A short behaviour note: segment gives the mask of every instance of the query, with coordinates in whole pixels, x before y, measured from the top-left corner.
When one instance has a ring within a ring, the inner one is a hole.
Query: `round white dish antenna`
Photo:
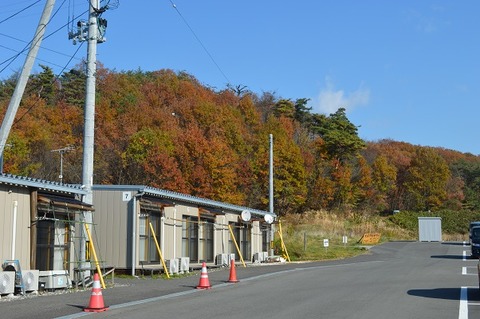
[[[241,213],[241,219],[246,222],[250,221],[251,217],[251,215],[250,211],[246,210],[243,210]]]
[[[266,223],[270,224],[273,223],[274,219],[272,215],[268,214],[266,214],[265,216],[264,214],[264,219]]]

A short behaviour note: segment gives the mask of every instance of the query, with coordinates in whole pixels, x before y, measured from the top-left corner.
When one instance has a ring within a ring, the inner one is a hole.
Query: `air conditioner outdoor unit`
[[[0,295],[10,295],[14,293],[15,289],[15,272],[13,271],[0,271]]]
[[[177,274],[179,271],[179,260],[177,259],[168,259],[170,260],[166,260],[166,265],[170,274]]]
[[[39,271],[39,281],[45,283],[45,289],[62,289],[71,287],[71,281],[68,274],[68,271],[64,270],[53,270],[49,271]]]
[[[229,255],[230,254],[218,254],[216,260],[216,265],[220,265],[227,266],[230,264]]]
[[[22,279],[25,291],[27,292],[38,291],[39,281],[39,270],[23,270],[22,273]]]
[[[188,257],[180,257],[179,260],[179,271],[180,273],[189,272],[189,266],[190,258]]]
[[[265,262],[267,260],[268,256],[268,252],[258,252],[253,255],[253,258],[254,262],[261,263]]]
[[[257,263],[261,263],[265,261],[264,260],[263,253],[261,252],[257,253],[254,253],[253,258],[253,262]]]
[[[260,253],[263,255],[263,261],[266,261],[268,258],[268,252],[265,251],[263,252]]]

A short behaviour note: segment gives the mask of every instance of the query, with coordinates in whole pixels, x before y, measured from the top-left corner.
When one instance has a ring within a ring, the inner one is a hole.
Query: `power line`
[[[27,51],[33,40],[32,40],[28,42],[24,41],[24,43],[27,43],[23,49],[15,55],[1,62],[0,61],[0,65],[2,65],[8,62],[8,64],[1,69],[0,72],[1,73],[7,68],[22,54],[26,51]],[[47,39],[61,30],[71,22],[68,21],[67,23],[61,26],[43,38]],[[64,0],[60,6],[55,12],[50,20],[50,22],[53,18],[59,11],[64,4],[65,4],[66,0]],[[80,14],[77,18],[83,15],[89,11],[84,11],[84,12]],[[56,51],[51,50],[54,52]]]
[[[28,6],[13,14],[3,20],[0,21],[0,24],[8,20],[21,13],[25,11],[36,4],[40,2],[42,0],[37,0],[37,1]]]
[[[171,0],[169,0],[175,10],[192,33],[203,49],[212,61],[219,71],[223,76],[226,80],[228,84],[230,81],[213,57],[210,53],[208,49],[206,47],[202,42],[193,29],[181,13],[174,2]]]
[[[63,68],[63,65],[60,65],[53,62],[42,59],[37,57],[37,59],[36,60],[47,63],[48,64],[61,68]],[[17,52],[17,51],[13,49],[0,44],[0,48],[3,48],[10,51]],[[58,52],[55,53],[61,54],[67,57],[71,57],[71,55],[65,54]],[[2,65],[14,57],[11,57],[11,58],[4,61],[5,62],[0,63],[0,65]],[[78,58],[76,59],[80,60],[82,59]]]
[[[33,38],[23,49],[14,56],[6,60],[10,61],[9,62],[4,68],[0,70],[0,74],[1,73],[9,66],[23,53],[28,50],[30,44],[32,44],[33,40]],[[58,12],[62,6],[65,2],[65,0],[64,1],[60,6],[55,12],[50,19],[47,24],[46,24],[41,28],[46,28],[47,25],[51,22],[53,18]],[[2,63],[3,65],[3,62]]]
[[[41,46],[42,49],[60,55],[67,57],[69,57],[72,55],[58,51],[48,48]],[[30,42],[28,42],[23,40],[6,34],[0,32],[0,36],[1,36],[27,44]],[[17,52],[15,49],[9,48],[3,45],[0,45],[0,47],[2,47],[11,51]],[[6,62],[1,62],[0,65],[4,64]],[[52,64],[56,65],[53,63],[52,63]]]

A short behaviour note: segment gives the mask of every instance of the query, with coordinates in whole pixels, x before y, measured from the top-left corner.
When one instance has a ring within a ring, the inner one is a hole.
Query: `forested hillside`
[[[239,86],[221,90],[212,89],[198,82],[192,75],[165,70],[150,72],[137,71],[117,72],[100,67],[97,73],[97,86],[94,184],[141,184],[250,207],[268,210],[269,152],[269,133],[274,137],[274,192],[276,212],[282,214],[322,209],[337,209],[374,213],[393,210],[480,209],[480,157],[451,150],[418,146],[392,140],[364,141],[359,138],[356,124],[350,122],[342,106],[333,114],[313,114],[306,98],[286,99],[267,92],[259,94]],[[72,144],[75,150],[63,153],[63,182],[68,183],[81,183],[82,167],[83,109],[85,76],[80,67],[56,77],[48,67],[41,66],[43,71],[32,75],[5,150],[4,172],[58,181],[60,169],[60,153],[54,151]],[[0,109],[3,117],[15,84],[14,77],[0,82]]]

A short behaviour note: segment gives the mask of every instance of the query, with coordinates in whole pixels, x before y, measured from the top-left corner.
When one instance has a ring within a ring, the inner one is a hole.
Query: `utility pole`
[[[65,154],[67,152],[74,150],[74,146],[70,145],[69,146],[51,151],[52,152],[58,152],[60,155],[60,175],[59,173],[60,184],[63,184],[63,154]]]
[[[105,6],[100,7],[99,0],[88,0],[89,6],[89,15],[88,22],[79,21],[77,24],[77,33],[69,32],[69,37],[75,45],[77,41],[87,41],[86,85],[86,91],[84,113],[84,128],[83,153],[82,186],[86,192],[83,198],[83,203],[93,205],[93,194],[92,190],[93,182],[94,154],[94,135],[95,113],[96,72],[96,65],[97,43],[101,43],[105,42],[105,36],[107,21],[100,16],[108,9],[118,7],[118,1],[108,1]],[[85,260],[79,264],[85,271],[83,272],[84,276],[90,276],[90,263],[87,259],[87,250],[88,242],[86,241],[87,235],[84,227],[82,227],[83,238],[80,247],[80,256]],[[93,224],[92,212],[83,212],[83,223],[88,224]]]
[[[79,20],[77,25],[78,29],[76,33],[69,33],[69,39],[73,39],[74,45],[78,41],[87,41],[86,85],[86,91],[84,111],[84,128],[83,153],[82,186],[86,192],[83,198],[83,202],[93,205],[93,196],[92,192],[93,180],[94,148],[95,91],[96,83],[96,47],[98,42],[103,42],[103,38],[99,41],[98,36],[98,23],[100,14],[106,11],[99,8],[99,0],[88,0],[89,6],[89,16],[87,24]],[[84,278],[90,276],[90,263],[88,259],[88,246],[91,246],[87,240],[87,234],[83,224],[92,224],[93,218],[91,212],[84,212],[81,221],[83,223],[80,231],[82,235],[80,242],[80,260],[79,268],[83,270],[80,275]]]
[[[86,74],[86,92],[84,114],[84,129],[83,152],[83,164],[82,183],[84,186],[87,193],[83,201],[88,204],[93,204],[93,197],[92,193],[93,177],[94,149],[94,142],[95,98],[96,74],[97,18],[97,12],[99,9],[99,0],[89,0],[88,40]],[[91,222],[91,215],[88,221],[86,222]]]
[[[273,134],[269,134],[269,210],[271,214],[274,214],[274,196],[273,169],[274,164],[273,161]],[[274,226],[270,224],[270,242],[273,242],[274,238]],[[271,247],[269,256],[273,256],[274,255],[274,251],[272,247]]]
[[[273,182],[273,136],[271,133],[269,136],[269,187],[269,210],[272,215],[274,213],[274,209]]]
[[[84,127],[82,183],[86,193],[82,201],[88,204],[93,204],[93,197],[92,193],[93,179],[94,151],[94,135],[95,113],[96,72],[96,65],[97,43],[101,43],[105,42],[104,36],[106,29],[107,21],[100,16],[111,7],[108,3],[105,7],[100,7],[99,0],[88,0],[89,6],[89,15],[88,22],[78,20],[76,32],[69,32],[69,39],[73,39],[73,43],[87,41],[86,83],[86,91],[84,113]],[[87,222],[91,222],[91,215],[87,218]]]
[[[44,32],[45,34],[47,24],[50,19],[50,17],[56,0],[47,0],[39,22],[27,56],[24,63],[23,67],[18,79],[6,113],[0,129],[0,155],[3,156],[5,145],[12,126],[21,100],[35,60],[43,38]]]

